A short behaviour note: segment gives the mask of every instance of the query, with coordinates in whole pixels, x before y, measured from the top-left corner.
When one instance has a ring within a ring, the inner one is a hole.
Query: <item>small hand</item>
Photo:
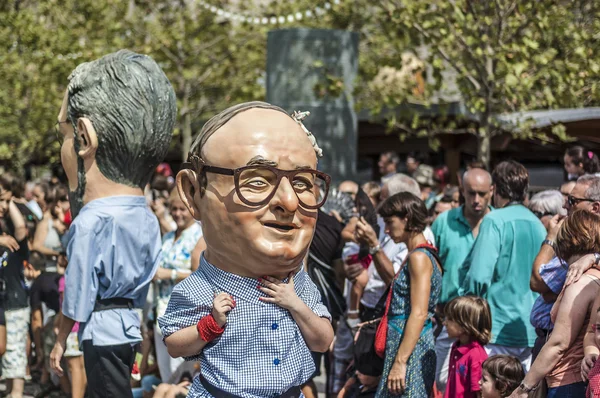
[[[393,395],[401,395],[405,391],[406,385],[406,363],[395,361],[391,369],[387,379],[387,383],[388,391]]]
[[[555,241],[559,230],[562,225],[564,221],[564,216],[558,214],[554,216],[549,220],[548,229],[547,239],[554,241]]]
[[[565,286],[568,286],[573,283],[577,282],[584,273],[592,267],[595,261],[595,256],[592,254],[587,254],[569,266],[566,279]]]
[[[276,278],[266,276],[258,280],[258,282],[265,286],[257,286],[257,288],[271,297],[261,297],[258,299],[264,302],[276,304],[281,307],[290,310],[297,307],[301,301],[294,290],[293,271],[288,276],[288,283],[284,283]]]
[[[364,267],[359,263],[348,263],[344,262],[343,267],[346,278],[352,282],[354,282],[359,275],[364,271]]]
[[[6,247],[8,249],[12,252],[18,251],[19,247],[20,247],[18,243],[12,236],[4,234],[6,235],[0,235],[0,246]]]
[[[166,207],[163,202],[162,199],[157,199],[152,202],[151,207],[155,215],[159,218],[163,218],[166,212]]]
[[[60,220],[54,220],[53,223],[53,227],[57,230],[60,235],[64,234],[64,233],[66,230],[67,229],[65,224]]]
[[[598,356],[597,354],[587,354],[582,361],[581,366],[581,375],[583,380],[586,381],[588,380],[588,375],[590,371],[594,366]]]
[[[229,312],[235,307],[236,303],[232,296],[223,292],[216,295],[213,301],[213,306],[212,313],[213,317],[219,326],[223,327],[227,321],[227,316]]]
[[[60,364],[65,350],[65,343],[57,341],[51,353],[50,358],[50,364],[51,368],[59,377],[63,377],[63,370]]]
[[[364,217],[360,217],[360,218],[357,222],[355,232],[356,239],[360,242],[367,244],[371,247],[376,247],[379,243],[377,235],[373,229],[370,224],[367,223]]]

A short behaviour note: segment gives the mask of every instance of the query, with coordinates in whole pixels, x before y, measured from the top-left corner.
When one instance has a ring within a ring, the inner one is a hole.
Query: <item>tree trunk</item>
[[[192,119],[189,107],[189,100],[190,94],[189,83],[182,81],[183,89],[183,105],[181,111],[183,113],[181,130],[182,154],[182,161],[186,162],[188,158],[188,154],[191,147],[192,141]]]
[[[481,127],[479,132],[478,139],[478,155],[477,157],[478,161],[482,162],[488,170],[490,169],[491,153],[491,132],[487,126],[485,127]]]
[[[182,122],[182,127],[181,131],[182,137],[182,161],[185,162],[187,161],[189,151],[191,147],[192,141],[192,135],[191,116],[188,111],[184,116]]]

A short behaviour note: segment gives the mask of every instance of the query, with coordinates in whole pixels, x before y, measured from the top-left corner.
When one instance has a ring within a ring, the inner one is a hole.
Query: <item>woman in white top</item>
[[[202,236],[202,230],[200,224],[195,221],[180,198],[175,188],[169,198],[169,209],[171,216],[177,225],[177,230],[164,234],[160,264],[154,279],[154,287],[156,311],[157,318],[163,315],[167,307],[173,287],[197,269],[198,263],[192,264],[192,254],[196,245]],[[163,337],[159,327],[155,324],[155,335],[157,361],[163,382],[167,381],[171,375],[184,360],[180,358],[171,358],[167,351],[166,347],[162,342]]]

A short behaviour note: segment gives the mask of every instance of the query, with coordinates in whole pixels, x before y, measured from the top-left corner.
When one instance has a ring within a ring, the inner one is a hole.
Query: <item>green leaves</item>
[[[432,1],[407,1],[383,0],[380,6],[397,17],[392,23],[384,13],[375,13],[376,23],[386,37],[394,37],[399,25],[403,26],[405,50],[422,49],[423,60],[427,65],[428,78],[424,94],[429,95],[424,102],[439,102],[444,96],[443,88],[455,86],[460,95],[460,100],[481,126],[480,134],[489,137],[495,134],[494,115],[530,110],[557,108],[573,108],[600,105],[600,39],[594,37],[600,29],[600,8],[591,0],[574,3],[543,0],[481,2],[462,0],[448,2]],[[396,91],[393,85],[384,96],[371,96],[369,105],[381,109],[380,103],[397,106],[414,101],[400,85]],[[529,137],[542,136],[526,126],[516,126],[515,134]],[[402,63],[400,54],[394,54],[387,64],[380,64],[380,71],[389,66],[398,68]],[[554,137],[561,140],[569,139],[564,131],[557,127],[551,131]],[[407,120],[398,119],[395,126],[403,126],[411,120],[409,115]]]

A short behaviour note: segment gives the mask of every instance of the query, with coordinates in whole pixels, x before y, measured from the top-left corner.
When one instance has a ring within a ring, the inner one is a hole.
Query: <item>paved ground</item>
[[[58,392],[50,392],[46,394],[42,394],[43,390],[40,385],[32,381],[33,382],[27,382],[25,388],[25,393],[24,398],[40,398],[44,397],[51,398],[64,398],[69,397]],[[316,386],[319,392],[319,398],[326,398],[325,389],[325,378],[324,373],[315,379]],[[0,397],[6,397],[6,386],[5,381],[1,380],[0,383]]]

